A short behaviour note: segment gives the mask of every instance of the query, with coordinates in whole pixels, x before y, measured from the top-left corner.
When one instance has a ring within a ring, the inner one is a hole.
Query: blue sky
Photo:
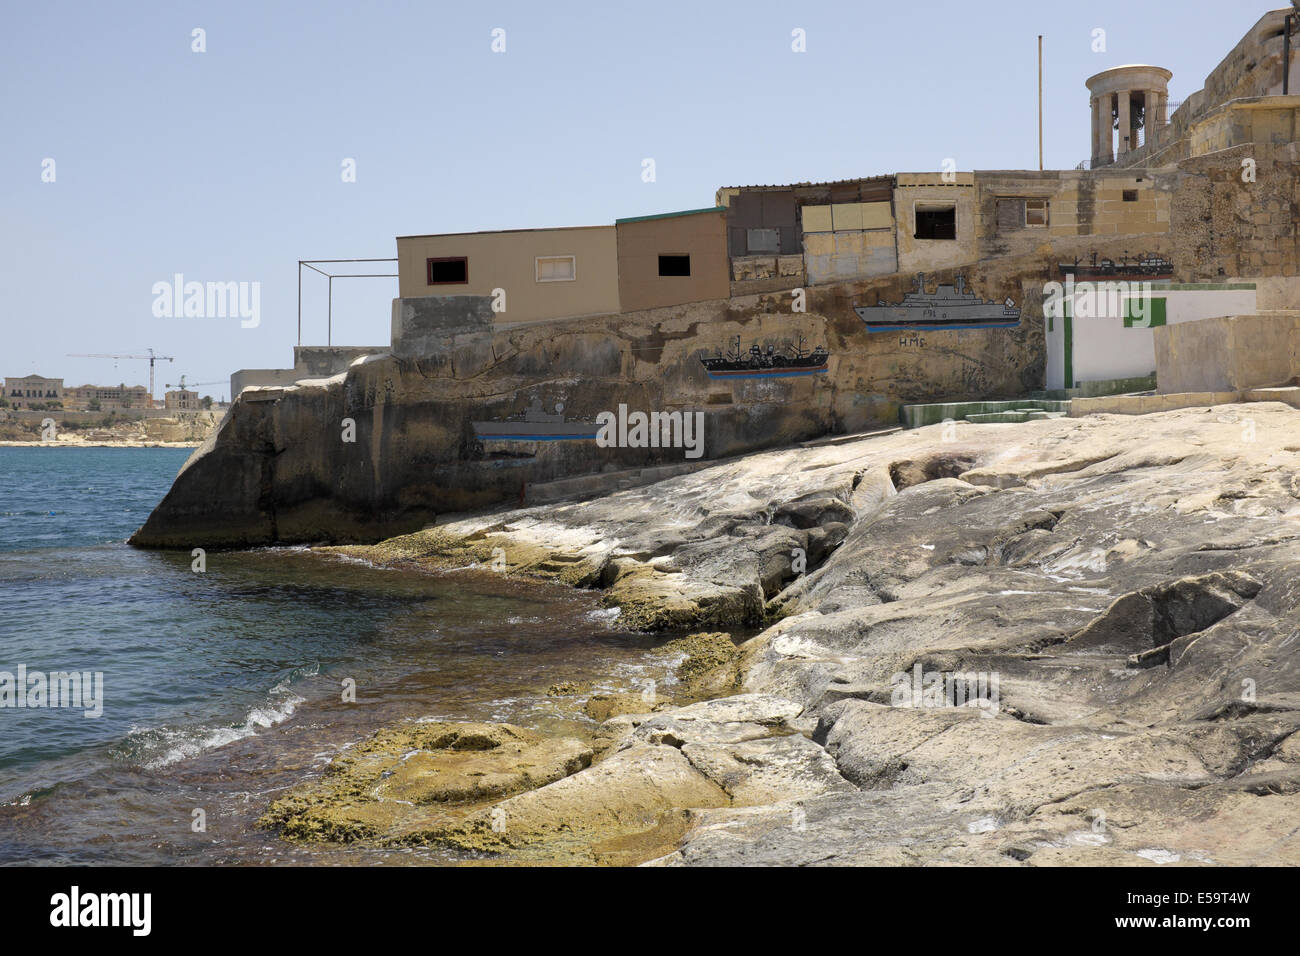
[[[145,383],[146,363],[66,358],[68,352],[139,352],[148,347],[175,357],[158,382],[225,380],[238,367],[286,367],[297,335],[297,259],[393,256],[395,235],[612,222],[617,217],[708,206],[719,186],[833,179],[938,168],[950,156],[961,170],[1037,167],[1036,36],[1045,34],[1045,151],[1047,168],[1073,167],[1089,153],[1088,75],[1113,66],[1143,61],[1173,70],[1170,100],[1184,99],[1270,6],[1206,0],[919,2],[663,2],[628,4],[380,2],[52,3],[8,4],[0,37],[0,376],[43,373],[75,383]],[[178,273],[188,281],[260,282],[260,325],[244,329],[237,318],[155,317],[153,285]],[[336,283],[333,338],[337,344],[386,344],[396,279],[359,279]],[[304,343],[325,342],[324,278],[304,278]],[[642,182],[642,159],[655,159],[656,182]],[[505,53],[491,51],[493,29],[505,29]],[[806,31],[806,53],[791,51],[794,29]],[[192,52],[194,28],[205,30],[206,52]],[[1106,52],[1092,51],[1095,28],[1106,30]],[[344,159],[356,161],[356,182],[341,179]],[[41,181],[45,159],[54,159],[54,182]]]

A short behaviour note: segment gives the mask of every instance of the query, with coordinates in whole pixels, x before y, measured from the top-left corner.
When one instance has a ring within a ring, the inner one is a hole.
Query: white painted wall
[[[1081,282],[1071,298],[1073,321],[1073,379],[1078,382],[1141,377],[1155,372],[1153,333],[1150,328],[1123,327],[1123,296],[1112,297],[1093,291],[1091,297]],[[1187,284],[1170,285],[1150,284],[1150,297],[1166,299],[1166,323],[1171,324],[1227,315],[1253,314],[1258,310],[1255,288],[1218,289]],[[1047,389],[1059,389],[1073,386],[1064,381],[1065,321],[1058,315],[1051,319],[1051,329],[1047,331]]]

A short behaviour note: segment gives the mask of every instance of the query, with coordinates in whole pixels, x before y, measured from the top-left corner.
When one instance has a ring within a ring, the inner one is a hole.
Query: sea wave
[[[289,678],[272,687],[265,703],[252,707],[239,722],[218,726],[141,728],[133,726],[128,734],[124,750],[146,769],[156,770],[253,735],[287,720],[307,699],[289,690]]]

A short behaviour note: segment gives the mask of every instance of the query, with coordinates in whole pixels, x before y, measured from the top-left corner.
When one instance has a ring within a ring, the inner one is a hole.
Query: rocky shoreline
[[[442,568],[476,564],[599,590],[630,627],[677,632],[762,628],[733,654],[708,635],[685,649],[690,691],[671,701],[612,700],[591,740],[549,739],[506,725],[413,724],[387,730],[335,761],[326,775],[275,804],[263,821],[293,838],[441,845],[474,851],[501,862],[728,864],[1232,865],[1300,863],[1300,498],[1300,412],[1279,403],[1191,408],[1137,417],[1102,415],[1010,425],[942,425],[836,445],[762,453],[591,501],[462,517],[375,545],[333,549],[380,562]]]

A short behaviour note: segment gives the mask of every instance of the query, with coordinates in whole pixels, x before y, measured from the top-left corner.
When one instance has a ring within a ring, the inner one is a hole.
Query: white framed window
[[[1049,204],[1047,200],[1041,199],[1026,199],[1025,204],[1025,213],[1024,226],[1029,227],[1046,227],[1049,223]]]
[[[562,256],[536,257],[536,282],[572,281],[576,280],[576,257],[572,255]]]

